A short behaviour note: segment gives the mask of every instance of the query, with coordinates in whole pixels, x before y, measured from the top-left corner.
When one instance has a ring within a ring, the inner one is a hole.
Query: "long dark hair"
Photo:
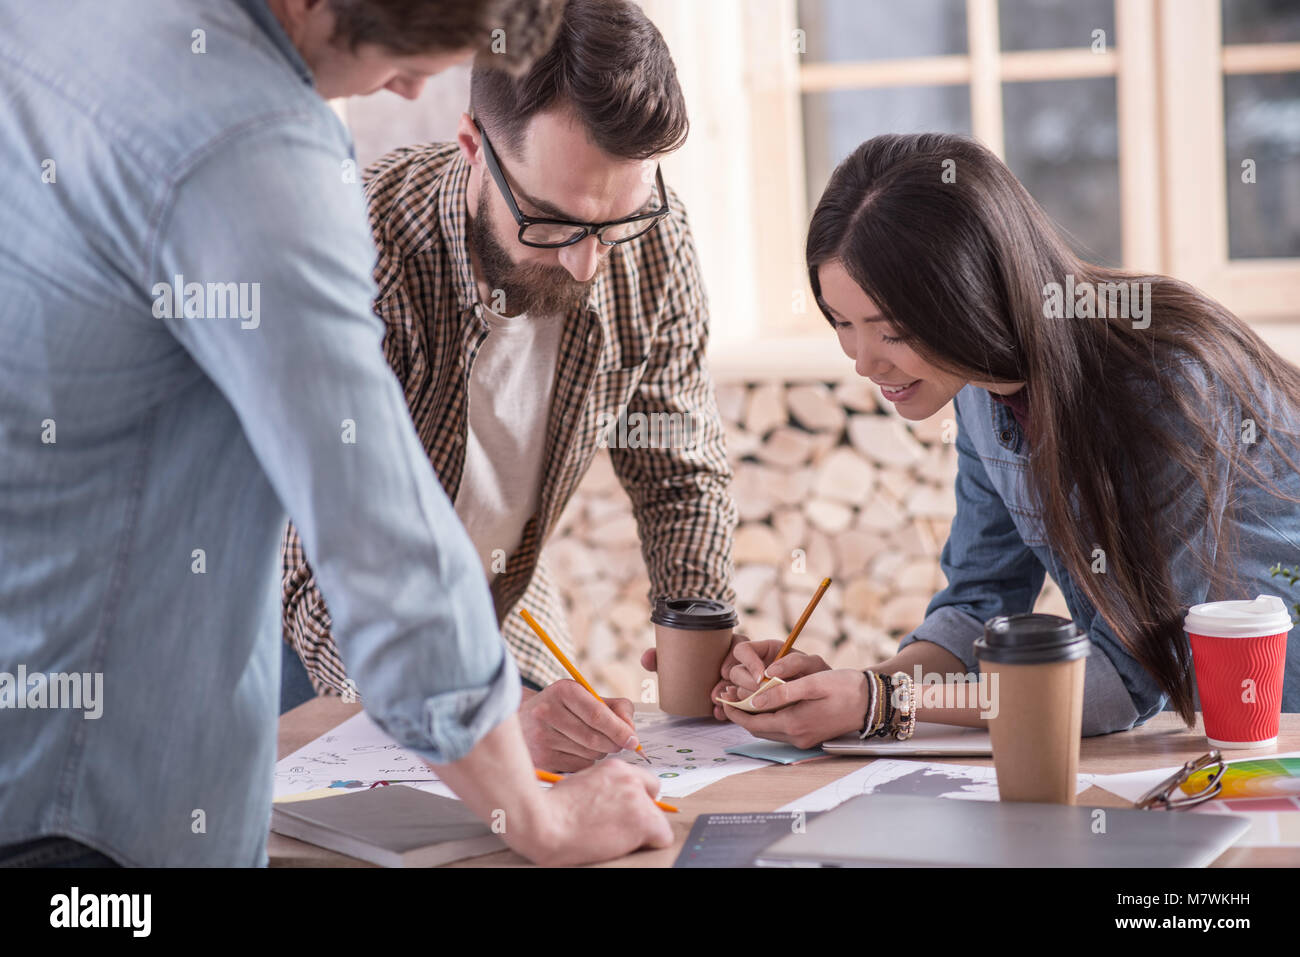
[[[806,249],[810,285],[824,314],[817,268],[837,260],[914,350],[933,365],[987,383],[1027,382],[1032,436],[1027,483],[1049,541],[1077,585],[1128,650],[1150,673],[1189,726],[1195,720],[1191,659],[1169,557],[1179,544],[1187,547],[1212,585],[1204,601],[1237,596],[1233,546],[1237,491],[1245,480],[1289,501],[1257,463],[1266,443],[1293,471],[1298,468],[1288,455],[1300,402],[1300,370],[1277,355],[1246,324],[1197,289],[1169,277],[1128,273],[1087,263],[1071,252],[1046,214],[1001,161],[973,139],[947,134],[881,135],[864,143],[836,168],[811,220]],[[1148,283],[1149,328],[1135,328],[1131,317],[1046,318],[1045,299],[1050,283],[1064,286],[1071,275],[1075,284]],[[1159,528],[1159,514],[1176,495],[1199,503],[1186,528]],[[1148,384],[1163,416],[1137,401],[1133,383]],[[1092,573],[1095,548],[1103,549],[1106,575]],[[1261,446],[1248,456],[1249,439]]]

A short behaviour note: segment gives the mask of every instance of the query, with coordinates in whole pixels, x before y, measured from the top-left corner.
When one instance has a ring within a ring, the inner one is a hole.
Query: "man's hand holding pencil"
[[[534,702],[551,692],[548,710],[540,715],[532,714],[540,705],[528,702],[520,708],[521,722],[530,721],[533,728],[525,727],[525,736],[534,761],[547,771],[574,770],[587,767],[605,755],[626,749],[637,752],[648,763],[635,732],[633,705],[626,699],[603,699],[527,610],[522,608],[518,613],[572,677],[572,681],[555,683],[535,696]]]
[[[527,692],[518,712],[522,731],[534,764],[547,771],[572,772],[589,767],[602,757],[625,749],[635,751],[639,744],[633,723],[634,709],[632,702],[623,698],[596,698],[575,680],[563,679],[536,693]]]

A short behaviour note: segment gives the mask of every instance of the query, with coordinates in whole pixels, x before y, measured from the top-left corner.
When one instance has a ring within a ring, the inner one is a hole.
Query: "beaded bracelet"
[[[872,728],[870,737],[876,735],[882,722],[885,711],[885,677],[877,672],[874,676],[877,683],[877,689],[876,702],[873,714]]]
[[[891,678],[892,689],[891,700],[895,708],[895,719],[889,730],[891,735],[896,738],[905,725],[907,715],[906,706],[906,689],[905,680],[906,676],[901,673],[895,673]]]
[[[892,680],[890,675],[880,675],[882,686],[882,700],[883,708],[879,722],[872,736],[885,737],[889,733],[894,717],[895,710],[892,703]]]
[[[909,720],[907,731],[908,738],[914,734],[918,717],[918,701],[914,678],[909,678],[909,699],[910,703]]]
[[[876,676],[871,671],[867,670],[863,672],[866,679],[868,688],[868,702],[865,713],[863,726],[859,736],[861,740],[871,736],[875,729],[875,713],[877,701],[878,684]]]
[[[913,678],[904,672],[898,672],[893,676],[897,684],[896,695],[899,699],[898,709],[899,713],[898,725],[894,730],[895,738],[900,741],[906,740],[911,737],[915,730],[916,718],[915,684]]]
[[[888,676],[866,670],[870,686],[869,693],[870,703],[866,722],[860,737],[865,738],[880,736],[885,725],[888,712]]]

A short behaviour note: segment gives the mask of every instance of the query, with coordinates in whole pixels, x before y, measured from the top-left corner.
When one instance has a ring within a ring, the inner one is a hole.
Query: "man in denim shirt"
[[[645,775],[617,761],[570,779],[545,796],[537,788],[515,717],[520,680],[500,637],[478,558],[428,465],[380,347],[382,325],[370,311],[374,257],[348,135],[323,98],[388,89],[414,98],[426,76],[470,54],[501,23],[515,49],[546,43],[528,23],[548,19],[545,1],[134,0],[129,9],[95,0],[0,7],[0,83],[8,100],[0,118],[0,206],[7,214],[0,264],[0,859],[47,863],[90,849],[124,865],[265,864],[279,687],[278,545],[287,509],[331,598],[335,635],[350,671],[365,680],[367,710],[396,740],[422,754],[480,816],[506,811],[508,842],[530,857],[553,863],[602,858],[672,839]]]

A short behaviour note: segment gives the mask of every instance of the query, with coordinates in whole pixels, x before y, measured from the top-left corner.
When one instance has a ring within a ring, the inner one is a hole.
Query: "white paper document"
[[[416,754],[401,747],[362,712],[276,763],[274,798],[324,788],[368,787],[378,781],[401,782],[421,790],[452,797],[456,796]],[[633,751],[614,756],[659,777],[662,797],[682,797],[733,774],[768,766],[770,762],[724,753],[727,747],[755,740],[740,726],[707,718],[679,718],[656,712],[635,715],[638,736],[649,763]]]
[[[991,767],[882,759],[876,759],[871,763],[778,809],[786,812],[828,810],[851,798],[864,794],[881,793],[958,799],[995,801],[999,799],[995,770]],[[1094,776],[1080,774],[1076,794],[1092,786]]]
[[[416,782],[439,785],[419,788],[448,796],[455,796],[438,779],[436,772],[414,753],[404,749],[378,727],[365,713],[361,712],[278,762],[275,771],[274,798],[320,788],[337,787],[346,791],[345,782],[359,781],[363,787],[379,781],[399,781],[417,786]]]
[[[724,752],[727,747],[753,741],[754,737],[743,728],[730,722],[719,722],[709,718],[681,718],[657,712],[635,714],[637,734],[649,763],[634,752],[621,752],[619,758],[656,775],[660,779],[662,797],[680,797],[688,795],[730,775],[769,766],[770,762]]]

